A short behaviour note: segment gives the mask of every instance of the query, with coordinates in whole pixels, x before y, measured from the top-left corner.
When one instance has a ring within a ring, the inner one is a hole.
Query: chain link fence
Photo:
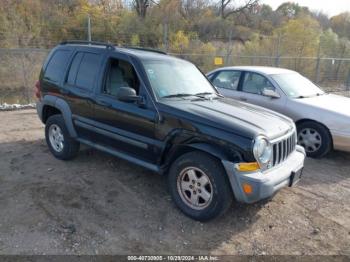
[[[248,55],[231,55],[222,55],[225,66],[253,65],[258,66],[274,66],[292,69],[299,72],[309,78],[320,86],[326,91],[350,96],[350,58],[348,58],[304,57],[270,56]],[[21,49],[0,49],[0,105],[5,103],[10,104],[27,104],[35,102],[34,93],[34,86],[35,82],[38,78],[42,64],[50,50],[46,49],[26,48]],[[205,73],[218,67],[214,65],[214,58],[219,55],[211,54],[170,54],[190,61],[196,64]]]
[[[42,64],[49,51],[45,49],[35,49],[32,48],[28,49],[0,49],[0,105],[5,103],[10,104],[28,104],[34,102],[34,87],[35,83],[38,78]]]

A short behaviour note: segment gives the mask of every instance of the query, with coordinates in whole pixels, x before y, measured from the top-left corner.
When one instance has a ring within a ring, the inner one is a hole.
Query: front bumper
[[[342,151],[350,152],[350,134],[338,131],[335,131],[331,130],[332,137],[333,141],[333,145],[334,149]]]
[[[230,181],[231,186],[235,197],[237,201],[245,203],[253,203],[272,196],[281,188],[289,186],[291,174],[303,168],[305,156],[305,151],[301,146],[297,146],[295,151],[283,162],[277,166],[263,172],[259,171],[247,173],[248,172],[240,172],[235,169],[235,164],[228,161],[222,161]],[[246,183],[251,185],[253,190],[250,194],[244,193],[242,186]]]

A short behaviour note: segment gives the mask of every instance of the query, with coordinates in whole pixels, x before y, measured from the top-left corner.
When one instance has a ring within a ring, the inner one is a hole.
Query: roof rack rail
[[[131,49],[143,51],[156,52],[154,53],[164,54],[166,55],[167,53],[161,50],[150,48],[146,48],[135,46],[121,46],[122,48],[126,48]]]
[[[115,46],[109,43],[100,42],[96,41],[92,41],[76,40],[67,40],[69,41],[64,41],[60,43],[60,45],[73,44],[77,44],[94,45],[104,46],[108,49],[115,49]]]

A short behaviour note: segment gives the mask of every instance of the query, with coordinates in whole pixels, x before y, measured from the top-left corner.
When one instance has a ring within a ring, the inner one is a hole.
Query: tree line
[[[350,57],[350,13],[345,12],[330,18],[322,12],[316,12],[292,2],[283,3],[275,10],[257,0],[111,0],[2,0],[0,7],[0,48],[49,48],[64,40],[76,39],[83,40],[87,39],[87,18],[91,19],[92,40],[109,42],[123,46],[142,46],[163,49],[171,53],[175,53],[192,60],[205,70],[212,68],[212,56],[219,55],[225,57],[226,64],[231,64],[233,57],[238,55],[242,56],[271,57],[269,62],[260,62],[265,65],[275,65],[288,67],[312,75],[315,70],[331,70],[335,77],[348,71],[342,60],[333,60],[324,67],[316,68],[308,63],[307,58],[341,58]],[[258,63],[256,59],[251,64]],[[291,58],[286,62],[285,57]]]

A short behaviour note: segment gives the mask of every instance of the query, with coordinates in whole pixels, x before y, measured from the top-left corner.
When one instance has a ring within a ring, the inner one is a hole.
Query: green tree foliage
[[[345,12],[331,18],[331,26],[334,32],[335,32],[341,37],[345,37],[350,38],[350,12]]]
[[[319,43],[325,43],[320,50],[321,55],[336,56],[346,56],[350,34],[350,13],[342,13],[330,19],[322,13],[309,11],[309,9],[290,2],[283,3],[275,11],[269,6],[254,0],[239,1],[235,0],[215,1],[203,0],[52,0],[2,0],[0,7],[0,47],[10,48],[23,47],[51,47],[63,40],[72,39],[87,39],[87,17],[91,17],[92,33],[92,39],[98,41],[107,41],[120,45],[131,45],[146,46],[156,48],[168,48],[170,52],[185,53],[197,53],[207,49],[209,53],[214,53],[226,55],[243,50],[246,54],[259,55],[302,57],[313,57],[319,55]],[[300,61],[295,61],[295,67],[301,66]],[[333,50],[330,45],[336,46]]]

